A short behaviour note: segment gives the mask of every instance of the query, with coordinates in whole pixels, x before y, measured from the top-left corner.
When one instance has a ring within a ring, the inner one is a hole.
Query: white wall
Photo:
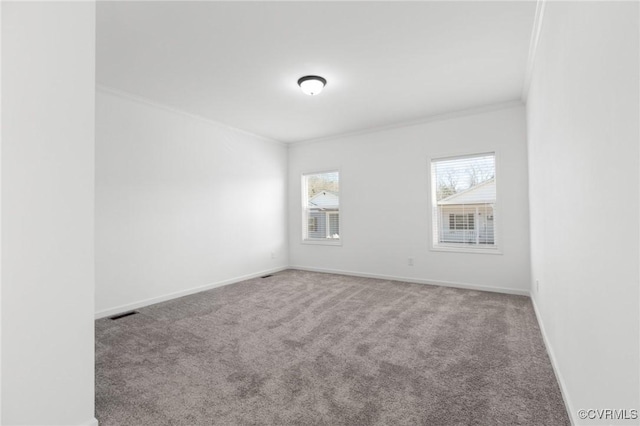
[[[286,212],[286,185],[287,151],[286,146],[140,100],[99,89],[97,96],[96,155],[96,308],[99,315],[106,315],[194,291],[201,287],[237,280],[287,266]]]
[[[391,277],[528,294],[529,286],[529,258],[527,174],[525,114],[523,105],[404,127],[311,143],[294,144],[289,151],[289,208],[290,264],[295,267]],[[499,213],[496,217],[502,254],[454,253],[430,250],[430,209],[428,179],[428,157],[481,153],[495,150],[498,156],[497,172]],[[301,244],[301,173],[335,169],[341,168],[341,247]],[[408,257],[414,258],[414,266],[408,266]]]
[[[93,231],[94,183],[95,3],[59,3],[3,2],[2,25],[2,151],[1,165],[2,231],[1,241],[2,261],[2,425],[94,425],[94,235]]]
[[[548,2],[545,10],[544,19],[527,106],[530,184],[533,296],[572,416],[577,424],[611,424],[610,420],[601,421],[579,420],[575,414],[577,409],[639,409],[639,242],[639,83],[638,2]],[[536,293],[536,279],[540,288]]]

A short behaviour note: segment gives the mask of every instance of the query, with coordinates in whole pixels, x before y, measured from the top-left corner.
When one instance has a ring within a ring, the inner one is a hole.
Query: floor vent
[[[111,320],[116,320],[129,316],[134,315],[139,313],[136,311],[130,311],[110,317]]]
[[[274,276],[271,274],[263,276],[260,278],[264,278],[262,279],[267,278]]]

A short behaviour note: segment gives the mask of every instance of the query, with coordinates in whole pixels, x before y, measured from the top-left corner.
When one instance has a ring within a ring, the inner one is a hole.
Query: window
[[[474,229],[474,213],[468,213],[467,215],[459,214],[455,214],[451,213],[449,216],[449,229],[456,230],[465,230]]]
[[[467,156],[432,159],[431,164],[431,180],[433,243],[434,248],[454,249],[458,248],[469,249],[496,249],[496,241],[494,220],[496,203],[496,176],[495,153],[487,153]]]
[[[302,209],[304,218],[303,223],[307,224],[303,231],[303,240],[309,241],[333,243],[334,244],[340,242],[339,181],[339,172],[335,171],[307,174],[302,175],[303,201]]]
[[[311,232],[317,232],[318,230],[318,218],[316,217],[309,217],[308,220],[308,231]]]

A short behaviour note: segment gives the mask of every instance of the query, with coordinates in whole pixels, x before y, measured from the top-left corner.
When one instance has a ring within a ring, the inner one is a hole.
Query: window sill
[[[462,247],[441,245],[437,246],[432,246],[429,250],[434,251],[457,253],[469,253],[482,254],[499,255],[503,255],[503,253],[498,247],[490,248],[484,248]]]
[[[301,244],[318,245],[338,246],[342,246],[342,242],[341,240],[329,239],[306,239],[301,241],[303,243]]]

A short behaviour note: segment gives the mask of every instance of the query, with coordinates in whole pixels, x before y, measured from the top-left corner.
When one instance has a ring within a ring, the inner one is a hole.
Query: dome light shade
[[[322,77],[316,76],[305,76],[298,79],[298,84],[303,92],[304,93],[311,96],[319,94],[322,90],[326,84],[326,80]]]

